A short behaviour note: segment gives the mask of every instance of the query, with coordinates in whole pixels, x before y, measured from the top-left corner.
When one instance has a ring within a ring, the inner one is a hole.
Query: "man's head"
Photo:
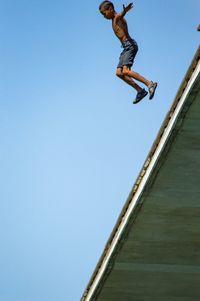
[[[109,1],[103,1],[99,6],[100,13],[107,19],[112,19],[114,17],[115,11],[113,3]]]

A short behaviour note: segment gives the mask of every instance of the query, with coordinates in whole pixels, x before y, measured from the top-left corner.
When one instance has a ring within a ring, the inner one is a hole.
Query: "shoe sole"
[[[152,93],[150,94],[149,98],[150,100],[154,97],[155,91],[157,87],[158,84],[156,83],[154,83],[154,89]]]
[[[138,100],[133,101],[133,104],[136,104],[140,102],[143,98],[147,96],[148,92],[145,92],[147,93],[142,96],[144,97],[142,97]]]

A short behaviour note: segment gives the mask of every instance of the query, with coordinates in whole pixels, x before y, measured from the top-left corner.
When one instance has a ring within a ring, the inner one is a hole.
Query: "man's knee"
[[[123,78],[123,74],[121,69],[117,69],[116,72],[116,76],[120,77],[118,78]]]
[[[129,68],[128,67],[124,67],[122,70],[122,75],[125,76],[129,75]]]

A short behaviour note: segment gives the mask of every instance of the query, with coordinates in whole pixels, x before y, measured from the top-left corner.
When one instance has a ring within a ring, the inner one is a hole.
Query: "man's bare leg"
[[[117,68],[116,75],[126,82],[128,84],[134,88],[138,93],[137,92],[136,100],[133,102],[135,103],[139,102],[141,99],[145,97],[148,93],[149,91],[149,99],[152,99],[154,95],[157,85],[157,83],[152,81],[148,80],[142,76],[138,73],[131,70],[130,67],[131,66],[123,66],[123,68]],[[144,89],[141,88],[133,79],[133,78],[141,82],[147,86],[148,88],[148,92]]]
[[[131,70],[129,66],[123,66],[122,73],[125,76],[129,76],[127,77],[133,78],[141,82],[147,86],[148,88],[151,84],[151,81],[150,81],[142,76],[138,73]]]
[[[124,75],[122,71],[124,69],[120,68],[117,68],[116,75],[121,79],[131,86],[138,92],[140,92],[142,89],[130,76],[126,75]]]
[[[136,83],[135,82],[130,76],[126,75],[123,74],[123,69],[121,68],[117,68],[116,75],[128,84],[134,88],[137,92],[137,94],[135,100],[132,102],[135,104],[142,100],[148,93],[145,89],[143,89]]]

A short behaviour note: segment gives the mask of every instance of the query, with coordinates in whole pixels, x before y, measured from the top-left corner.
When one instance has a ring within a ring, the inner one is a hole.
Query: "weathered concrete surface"
[[[113,301],[200,301],[200,295],[200,72],[187,95],[186,100],[171,131],[166,143],[143,190],[119,240],[114,249],[103,274],[91,297],[87,299],[87,291],[81,300]]]

